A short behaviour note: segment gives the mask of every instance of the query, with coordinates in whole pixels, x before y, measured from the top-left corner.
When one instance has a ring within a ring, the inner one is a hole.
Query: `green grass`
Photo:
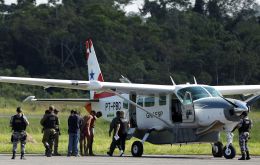
[[[44,148],[41,142],[42,138],[41,127],[39,122],[42,115],[46,107],[37,107],[37,108],[27,106],[24,111],[29,120],[30,125],[27,129],[28,134],[32,137],[33,141],[28,141],[26,148],[26,153],[44,153]],[[211,144],[202,144],[168,145],[156,145],[145,143],[144,148],[144,153],[147,154],[211,154]],[[10,116],[15,114],[15,109],[5,108],[0,108],[0,153],[11,153],[12,145],[10,141],[11,131],[9,124]],[[96,124],[95,133],[94,151],[98,154],[106,154],[111,141],[111,139],[108,135],[108,129],[109,123],[103,120],[99,119]],[[249,144],[250,150],[253,155],[260,155],[260,112],[255,110],[250,113],[250,117],[253,121],[253,127]],[[69,114],[69,110],[64,110],[60,113],[61,129],[61,133],[59,146],[59,150],[62,154],[66,154],[67,150],[68,141],[67,126],[67,118]],[[131,144],[137,139],[132,139],[126,143],[126,153],[130,155]],[[237,132],[235,133],[234,140],[234,146],[239,154],[238,137]],[[225,136],[224,133],[221,137],[223,143],[226,143]],[[82,114],[85,114],[85,111],[81,108]],[[115,154],[119,153],[117,150]]]

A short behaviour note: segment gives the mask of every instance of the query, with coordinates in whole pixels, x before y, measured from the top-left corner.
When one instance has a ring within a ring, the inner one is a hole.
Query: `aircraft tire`
[[[223,149],[223,154],[226,159],[233,159],[236,155],[236,151],[234,147],[233,148],[232,144],[230,144],[227,149],[226,145]]]
[[[215,145],[212,146],[212,155],[215,157],[222,157],[223,155],[223,144],[221,142],[217,142],[213,144]]]
[[[135,141],[132,145],[131,150],[132,156],[137,157],[141,157],[143,153],[143,144],[139,141]]]

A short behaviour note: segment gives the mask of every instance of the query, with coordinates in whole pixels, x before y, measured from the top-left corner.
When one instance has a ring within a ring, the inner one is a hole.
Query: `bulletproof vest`
[[[127,133],[127,129],[128,123],[125,119],[119,119],[120,125],[119,131],[118,132],[119,136]]]
[[[13,117],[12,124],[12,129],[15,131],[20,132],[26,130],[26,126],[27,127],[25,119],[24,120],[23,116],[18,115],[14,115]]]
[[[245,132],[249,132],[250,131],[251,121],[252,120],[247,119],[243,119],[242,124],[242,126],[238,129],[239,131],[239,133]]]
[[[58,117],[53,114],[49,114],[46,118],[46,120],[44,122],[44,128],[51,129],[55,129],[56,127],[57,121],[58,119],[56,118]]]

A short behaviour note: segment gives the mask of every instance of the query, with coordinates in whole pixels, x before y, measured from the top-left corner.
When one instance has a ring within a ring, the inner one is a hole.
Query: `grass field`
[[[30,110],[24,111],[25,115],[29,118],[30,125],[27,129],[28,134],[30,135],[32,140],[27,143],[26,150],[27,153],[44,153],[44,148],[41,142],[42,136],[40,123],[39,122],[41,118],[44,111],[44,107],[39,107],[36,109],[31,107],[27,107],[23,109],[32,109]],[[153,145],[145,142],[144,149],[144,153],[147,154],[207,154],[211,154],[211,144],[198,144],[176,145]],[[11,153],[11,149],[12,145],[10,142],[11,130],[9,126],[9,122],[10,118],[15,113],[15,109],[5,108],[0,108],[0,153]],[[95,134],[94,151],[97,154],[106,154],[111,141],[111,138],[108,137],[108,129],[109,123],[101,119],[96,122]],[[252,130],[251,137],[249,144],[250,150],[253,155],[260,155],[260,111],[252,110],[250,116],[253,121],[254,125]],[[61,133],[59,146],[59,150],[62,154],[66,154],[67,150],[68,141],[67,126],[67,119],[69,114],[69,110],[64,110],[59,114],[61,122]],[[126,143],[126,153],[130,154],[132,142],[137,139],[132,139]],[[237,150],[237,153],[239,153],[238,139],[237,132],[234,137],[234,144]],[[224,144],[226,143],[225,136],[224,133],[221,137]],[[82,114],[85,114],[85,111],[81,108]]]

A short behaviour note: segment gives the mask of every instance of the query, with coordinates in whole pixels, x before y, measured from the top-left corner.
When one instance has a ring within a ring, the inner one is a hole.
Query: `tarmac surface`
[[[205,165],[233,165],[231,164],[238,165],[242,164],[259,165],[260,163],[260,156],[252,156],[252,160],[238,161],[238,155],[235,159],[228,160],[224,158],[213,158],[212,156],[204,155],[144,155],[143,157],[137,158],[131,156],[117,157],[111,157],[100,155],[96,156],[80,157],[75,157],[57,156],[48,158],[41,155],[26,155],[26,160],[20,160],[18,154],[16,160],[11,160],[11,155],[7,154],[0,154],[0,165],[73,165],[71,164],[78,165]]]

